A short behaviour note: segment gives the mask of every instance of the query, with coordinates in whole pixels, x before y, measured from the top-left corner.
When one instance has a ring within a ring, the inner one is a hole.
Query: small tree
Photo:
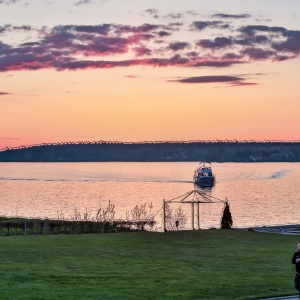
[[[231,217],[230,207],[228,202],[226,199],[225,206],[223,211],[223,215],[221,221],[221,229],[231,229],[231,228],[233,224],[232,215]]]

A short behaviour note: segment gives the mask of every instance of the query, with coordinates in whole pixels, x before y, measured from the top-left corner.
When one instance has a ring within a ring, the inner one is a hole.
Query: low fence
[[[154,220],[139,220],[135,221],[129,220],[117,220],[109,221],[105,220],[101,221],[75,220],[77,221],[70,220],[31,219],[2,219],[0,222],[0,236],[19,235],[53,234],[72,234],[109,233],[127,231],[151,231],[156,223]]]

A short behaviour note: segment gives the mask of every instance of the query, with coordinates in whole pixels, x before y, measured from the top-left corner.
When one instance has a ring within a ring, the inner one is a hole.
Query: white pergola
[[[166,226],[166,204],[175,203],[186,204],[190,204],[191,206],[191,225],[193,230],[195,230],[195,217],[197,221],[197,226],[199,230],[200,228],[200,204],[217,203],[221,203],[225,204],[227,200],[222,200],[207,194],[203,191],[197,189],[193,189],[195,190],[190,191],[185,194],[169,200],[163,200],[163,220],[164,232],[166,232],[167,231]]]

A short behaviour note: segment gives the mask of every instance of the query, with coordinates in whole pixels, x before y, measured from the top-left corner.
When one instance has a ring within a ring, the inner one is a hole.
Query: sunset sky
[[[300,140],[300,0],[169,0],[150,1],[142,0],[0,0],[0,129],[0,149],[32,144],[89,141],[135,141],[240,140]]]

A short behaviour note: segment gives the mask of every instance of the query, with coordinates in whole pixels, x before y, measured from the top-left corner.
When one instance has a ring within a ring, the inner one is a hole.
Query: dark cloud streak
[[[19,0],[0,0],[0,5],[3,4],[9,5],[17,3]]]
[[[213,14],[212,17],[228,19],[244,19],[249,18],[252,16],[249,14],[227,14],[219,13],[217,14]]]
[[[169,44],[169,48],[174,51],[182,50],[190,46],[190,44],[186,42],[174,42]]]
[[[228,25],[221,21],[196,21],[192,23],[191,28],[193,30],[199,30],[201,31],[207,28],[227,28],[228,26]]]
[[[217,75],[213,76],[209,76],[189,77],[176,80],[170,80],[170,81],[189,84],[202,84],[217,83],[221,83],[228,84],[232,86],[241,86],[256,85],[256,83],[252,83],[244,82],[245,78],[238,76],[220,75]]]
[[[225,76],[208,76],[190,77],[177,80],[177,82],[186,83],[226,83],[230,82],[230,83],[238,81],[243,81],[244,79],[240,77],[223,75]]]
[[[232,45],[232,40],[228,38],[222,37],[218,37],[213,40],[213,41],[206,39],[201,40],[195,43],[198,45],[204,48],[216,49],[228,47]]]
[[[82,0],[78,1],[74,4],[77,6],[88,4],[91,4],[93,2],[90,0]]]

